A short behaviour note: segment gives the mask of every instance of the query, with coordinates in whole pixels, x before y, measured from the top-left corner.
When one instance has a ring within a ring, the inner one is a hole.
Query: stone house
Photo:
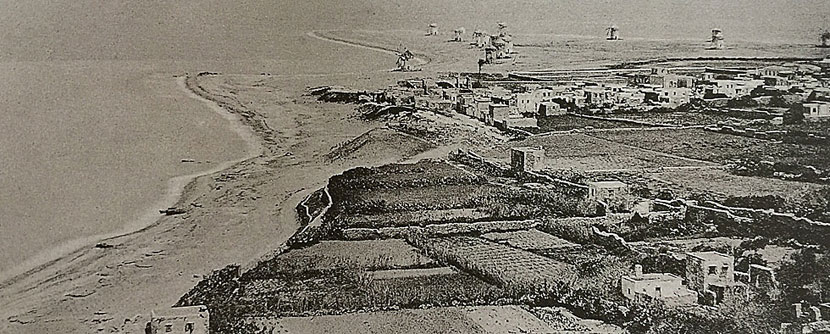
[[[487,125],[494,126],[498,122],[502,122],[510,116],[510,108],[508,105],[500,104],[490,104],[488,113],[485,118],[485,122]]]
[[[735,281],[734,258],[724,254],[712,251],[707,252],[692,252],[686,253],[686,280],[689,288],[699,293],[705,300],[709,300],[716,304],[722,301],[724,296],[729,293],[731,289],[739,284]]]
[[[614,211],[629,211],[633,205],[629,187],[627,184],[619,181],[596,181],[594,182],[587,182],[589,199],[599,201],[604,203]]]
[[[511,169],[515,172],[539,171],[545,167],[544,160],[545,152],[543,148],[537,147],[515,147],[511,149]]]

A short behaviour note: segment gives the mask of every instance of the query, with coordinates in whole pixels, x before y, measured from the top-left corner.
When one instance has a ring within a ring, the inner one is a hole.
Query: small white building
[[[597,181],[593,182],[587,182],[588,190],[588,199],[594,200],[605,203],[608,207],[614,211],[626,211],[630,210],[633,204],[629,186],[623,182],[617,181]]]
[[[693,291],[686,288],[681,277],[668,273],[650,273],[644,274],[641,265],[635,265],[634,275],[626,275],[621,278],[621,284],[622,294],[628,299],[632,301],[638,301],[652,299],[656,299],[662,301],[671,306],[693,304],[697,302],[697,294]]]
[[[658,101],[662,104],[671,107],[676,107],[680,105],[685,104],[690,102],[691,90],[690,88],[664,88],[659,90],[658,91]]]
[[[806,103],[802,104],[804,111],[804,116],[805,120],[810,121],[818,121],[826,119],[830,119],[830,102],[818,101]]]
[[[164,333],[203,334],[209,334],[209,312],[206,306],[202,305],[197,306],[175,307],[161,311],[152,310],[149,329],[151,334]]]

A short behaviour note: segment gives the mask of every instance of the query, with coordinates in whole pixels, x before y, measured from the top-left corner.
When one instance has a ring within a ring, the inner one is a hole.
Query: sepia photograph
[[[830,333],[830,1],[826,0],[142,0],[25,0],[0,3],[0,334],[163,334],[577,334],[768,334]]]

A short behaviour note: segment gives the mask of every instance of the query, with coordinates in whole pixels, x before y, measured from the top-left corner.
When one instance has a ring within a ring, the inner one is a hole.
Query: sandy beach
[[[370,166],[412,158],[404,152],[382,155],[364,152],[355,159],[332,163],[324,158],[333,146],[383,125],[351,119],[352,105],[322,105],[305,95],[307,86],[334,85],[380,88],[412,75],[388,72],[395,60],[390,50],[408,38],[419,38],[426,23],[407,14],[418,10],[447,28],[466,25],[468,31],[503,20],[515,22],[515,30],[531,31],[527,35],[567,31],[580,41],[612,20],[621,25],[628,22],[632,40],[658,30],[656,38],[692,40],[723,18],[715,17],[669,32],[665,28],[680,15],[701,15],[717,5],[713,2],[652,24],[626,21],[636,6],[615,17],[613,6],[583,18],[554,20],[542,14],[569,7],[580,8],[577,2],[556,5],[534,0],[523,12],[506,15],[493,2],[450,4],[438,1],[378,3],[366,0],[329,4],[257,1],[159,4],[137,3],[101,3],[87,0],[72,4],[51,4],[45,1],[0,5],[0,27],[9,33],[0,42],[0,71],[9,79],[0,85],[0,100],[5,109],[0,115],[0,212],[0,332],[34,333],[57,332],[81,333],[131,331],[151,309],[169,307],[207,273],[230,264],[253,261],[281,245],[296,229],[295,206],[303,197],[323,185],[330,176],[355,166]],[[826,4],[813,1],[802,8],[779,8],[781,19],[807,22],[788,31],[758,30],[759,22],[744,27],[724,26],[736,39],[753,40],[753,29],[776,41],[799,35],[792,43],[811,43],[814,29],[827,17]],[[422,75],[447,70],[475,71],[475,63],[457,58],[475,53],[470,50],[442,54],[428,48],[414,50],[426,68]],[[388,29],[398,29],[405,38],[358,44],[351,42]],[[174,206],[188,209],[185,215],[161,216],[157,210]],[[199,95],[185,85],[187,74],[204,92]],[[673,1],[659,1],[654,12],[674,7]],[[729,5],[733,13],[753,3],[741,1]],[[223,75],[194,77],[199,71],[216,71]],[[577,50],[570,51],[568,60],[579,58]],[[559,44],[571,40],[560,35]]]

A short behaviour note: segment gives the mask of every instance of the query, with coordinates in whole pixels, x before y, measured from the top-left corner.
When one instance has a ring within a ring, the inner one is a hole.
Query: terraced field
[[[535,229],[524,230],[505,232],[495,232],[483,234],[481,237],[490,241],[508,245],[523,250],[557,250],[578,247],[578,245],[565,240]]]
[[[509,289],[515,289],[526,290],[543,288],[560,282],[572,280],[574,274],[570,265],[560,262],[526,251],[495,243],[479,238],[467,236],[456,236],[441,238],[416,238],[415,244],[437,259],[453,263],[466,271],[472,272],[492,280]]]

